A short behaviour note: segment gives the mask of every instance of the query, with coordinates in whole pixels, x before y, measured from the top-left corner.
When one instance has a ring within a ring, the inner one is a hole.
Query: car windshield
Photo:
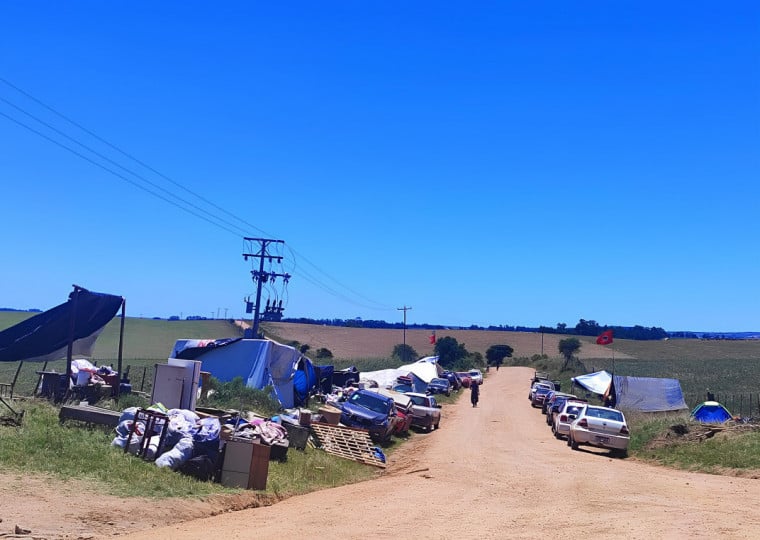
[[[414,404],[423,406],[427,406],[427,398],[420,396],[413,396],[409,395],[410,398]]]
[[[582,408],[582,406],[576,405],[569,405],[564,411],[568,414],[575,414],[575,415],[579,414],[579,413]]]
[[[381,399],[362,393],[355,393],[350,398],[350,402],[354,404],[359,405],[375,412],[384,414],[389,412],[389,407],[387,402]]]

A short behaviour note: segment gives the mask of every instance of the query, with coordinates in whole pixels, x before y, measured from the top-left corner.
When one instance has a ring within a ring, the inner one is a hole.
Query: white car
[[[472,369],[467,372],[470,379],[478,384],[483,384],[483,376],[482,372],[478,369]]]
[[[583,408],[588,403],[580,401],[568,400],[563,404],[562,408],[553,415],[552,432],[557,439],[568,436],[571,424],[577,417]]]
[[[573,450],[577,450],[580,445],[586,445],[609,449],[614,453],[622,457],[626,457],[630,436],[625,418],[622,412],[615,409],[599,406],[585,405],[570,426],[568,437],[568,444]]]

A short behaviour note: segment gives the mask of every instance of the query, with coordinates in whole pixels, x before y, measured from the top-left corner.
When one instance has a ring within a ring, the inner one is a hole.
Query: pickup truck
[[[438,428],[441,420],[441,407],[436,401],[435,397],[429,395],[418,393],[407,392],[406,395],[410,397],[412,401],[412,425],[431,431]]]
[[[401,421],[397,414],[395,404],[392,398],[367,390],[357,390],[344,402],[338,404],[342,410],[340,420],[343,425],[367,430],[372,440],[388,441],[396,428],[396,424]]]

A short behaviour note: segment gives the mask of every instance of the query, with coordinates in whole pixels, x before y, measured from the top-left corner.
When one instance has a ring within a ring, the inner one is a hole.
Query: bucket
[[[299,425],[307,427],[311,425],[311,411],[307,409],[299,409]]]
[[[328,424],[336,425],[340,422],[341,411],[333,406],[327,405],[319,408],[319,413],[321,414]]]

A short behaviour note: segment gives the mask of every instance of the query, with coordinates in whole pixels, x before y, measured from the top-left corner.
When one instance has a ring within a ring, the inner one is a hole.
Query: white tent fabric
[[[195,358],[202,362],[202,370],[208,372],[214,377],[223,382],[228,382],[237,377],[242,377],[247,387],[261,389],[272,384],[277,398],[284,408],[295,407],[293,381],[298,363],[302,356],[295,348],[269,340],[242,339],[222,346],[212,347]],[[185,339],[176,341],[172,354],[173,358],[182,350],[194,347],[205,347],[214,340],[192,340]]]
[[[608,389],[612,380],[612,375],[604,370],[597,372],[578,376],[571,379],[573,383],[593,393],[603,395]]]
[[[411,373],[409,370],[399,369],[385,369],[381,370],[368,372],[360,372],[360,381],[364,381],[364,380],[377,382],[379,387],[384,388],[390,388],[395,384],[398,377],[401,376],[407,376]]]
[[[440,373],[439,368],[441,367],[437,363],[438,357],[426,357],[411,364],[403,365],[398,368],[400,370],[406,370],[415,374],[426,383],[430,383],[433,378],[438,378]]]

